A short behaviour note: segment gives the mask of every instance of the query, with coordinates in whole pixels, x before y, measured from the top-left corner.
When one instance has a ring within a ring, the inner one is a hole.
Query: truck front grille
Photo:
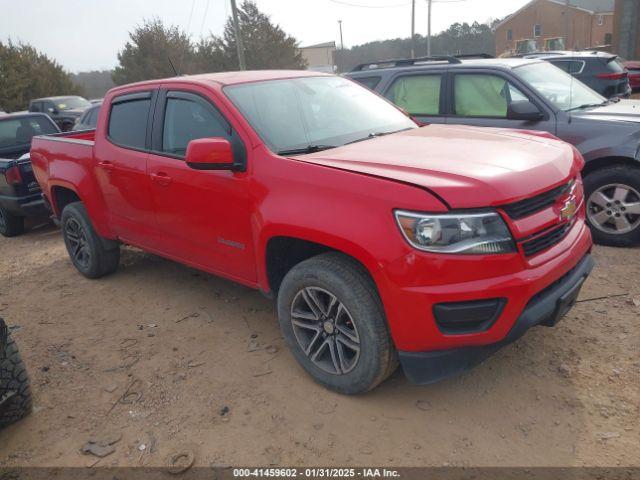
[[[502,206],[501,208],[514,220],[528,216],[545,209],[552,205],[563,195],[569,191],[572,186],[573,181],[570,182],[538,195],[534,197],[523,200]]]
[[[568,222],[558,226],[554,227],[546,232],[543,233],[521,243],[522,248],[524,253],[527,257],[532,256],[560,242],[566,235],[573,225],[574,222]]]

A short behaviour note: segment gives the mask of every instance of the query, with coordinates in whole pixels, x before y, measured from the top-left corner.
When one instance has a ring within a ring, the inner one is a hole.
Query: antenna
[[[176,76],[177,78],[178,74],[172,61],[170,57],[169,56],[167,57],[170,65],[173,71],[175,76]]]

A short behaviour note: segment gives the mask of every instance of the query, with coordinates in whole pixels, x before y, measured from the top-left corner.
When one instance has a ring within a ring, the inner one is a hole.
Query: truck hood
[[[620,100],[620,101],[583,111],[577,111],[571,112],[572,116],[593,120],[618,121],[640,123],[640,101],[636,100]]]
[[[453,208],[476,208],[500,205],[527,198],[564,182],[575,176],[582,166],[580,162],[575,162],[572,147],[560,141],[514,130],[457,126],[430,125],[424,127],[356,143],[320,152],[293,157],[297,160],[389,179],[418,186],[433,192]]]

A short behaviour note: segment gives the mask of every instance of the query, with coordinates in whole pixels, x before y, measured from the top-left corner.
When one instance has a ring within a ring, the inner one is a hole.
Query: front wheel
[[[61,225],[66,248],[73,264],[79,272],[88,278],[95,279],[114,272],[118,267],[120,256],[120,247],[116,242],[101,238],[95,231],[84,206],[80,201],[66,205],[61,216]]]
[[[618,166],[595,170],[584,178],[585,193],[587,200],[587,219],[595,242],[604,245],[626,247],[640,244],[640,169]]]
[[[389,334],[383,309],[374,284],[361,265],[341,254],[330,253],[317,256],[302,262],[289,271],[282,282],[278,295],[278,312],[280,325],[285,338],[296,359],[315,381],[334,391],[345,394],[356,394],[369,391],[386,379],[397,368],[397,355]]]

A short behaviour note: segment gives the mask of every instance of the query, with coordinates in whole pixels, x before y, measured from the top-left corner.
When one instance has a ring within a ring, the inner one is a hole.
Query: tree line
[[[101,97],[111,86],[151,79],[171,77],[177,74],[192,74],[235,70],[239,69],[233,21],[229,16],[221,36],[212,35],[193,41],[187,33],[176,26],[167,26],[158,18],[147,20],[130,32],[128,41],[118,53],[118,64],[113,71],[82,72],[77,74],[68,73],[56,62],[29,45],[0,42],[0,110],[13,111],[25,109],[32,98],[56,95],[83,94],[89,98]],[[307,65],[298,48],[297,40],[271,21],[270,17],[259,10],[253,0],[243,0],[238,13],[248,69],[304,69]],[[495,23],[484,24],[455,23],[443,32],[432,37],[431,50],[434,55],[495,52],[495,36],[492,28]],[[372,42],[335,52],[338,72],[350,71],[356,64],[394,58],[407,58],[413,44],[409,37]],[[414,39],[417,56],[425,56],[427,51],[427,38],[416,34]]]

